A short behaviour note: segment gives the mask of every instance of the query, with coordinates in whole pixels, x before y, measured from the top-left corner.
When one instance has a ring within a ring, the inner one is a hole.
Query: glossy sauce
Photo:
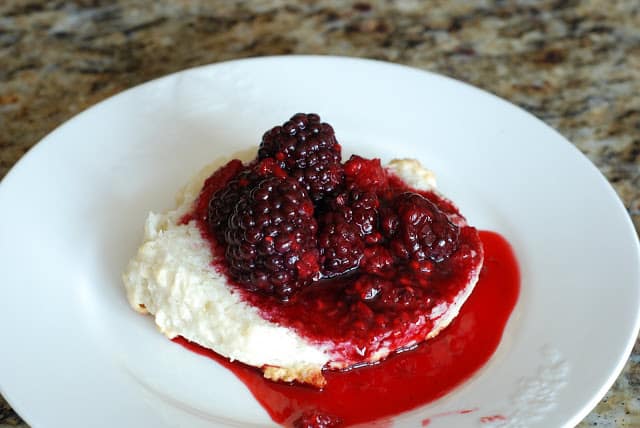
[[[518,266],[512,250],[507,241],[498,234],[490,231],[481,231],[480,236],[485,252],[485,261],[476,288],[462,308],[458,317],[435,338],[424,343],[412,350],[396,354],[379,364],[355,369],[346,372],[326,371],[327,386],[321,391],[306,386],[275,383],[264,379],[259,370],[236,362],[232,363],[213,352],[180,338],[173,340],[193,351],[211,358],[228,368],[246,385],[275,422],[290,426],[305,412],[316,411],[340,420],[344,426],[371,421],[385,419],[428,403],[442,396],[470,377],[488,361],[500,342],[504,328],[517,301],[520,283]]]

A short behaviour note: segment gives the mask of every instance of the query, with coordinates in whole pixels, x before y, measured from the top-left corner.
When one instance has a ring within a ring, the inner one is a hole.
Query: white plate
[[[623,366],[638,331],[640,292],[639,254],[636,234],[621,202],[597,169],[560,135],[524,111],[489,94],[447,78],[396,65],[365,60],[325,57],[273,57],[229,62],[185,71],[139,86],[96,105],[52,132],[13,168],[0,185],[0,265],[2,274],[0,380],[1,392],[27,421],[37,427],[186,426],[271,426],[271,420],[240,382],[223,368],[172,343],[156,331],[150,318],[133,313],[125,299],[120,274],[139,243],[146,212],[171,208],[174,194],[200,167],[221,156],[256,146],[263,132],[298,111],[317,112],[334,126],[345,151],[384,158],[416,157],[437,173],[441,188],[479,228],[500,231],[514,246],[522,271],[521,296],[496,355],[473,378],[437,402],[394,418],[397,426],[420,427],[422,419],[431,418],[430,427],[495,425],[537,427],[573,426],[599,401]],[[454,413],[463,409],[475,409],[466,415]]]

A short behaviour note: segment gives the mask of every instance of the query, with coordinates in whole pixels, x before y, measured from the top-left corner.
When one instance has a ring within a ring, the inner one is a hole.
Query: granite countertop
[[[280,54],[335,54],[388,60],[451,76],[497,94],[534,114],[572,141],[605,175],[621,197],[638,231],[640,227],[640,4],[637,0],[603,1],[432,1],[332,1],[328,2],[240,1],[201,1],[4,0],[0,9],[0,179],[27,150],[55,127],[100,100],[139,83],[188,67],[243,57]],[[640,427],[640,341],[616,383],[579,427]],[[21,419],[0,397],[0,426],[26,426]]]

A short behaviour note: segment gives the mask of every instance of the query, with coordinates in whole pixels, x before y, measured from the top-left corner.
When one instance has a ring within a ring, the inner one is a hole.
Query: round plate
[[[299,111],[316,112],[334,127],[347,157],[351,152],[384,159],[413,156],[436,173],[441,188],[476,227],[498,231],[512,243],[521,266],[521,296],[494,357],[476,375],[442,399],[394,418],[397,427],[502,426],[550,427],[573,426],[597,403],[621,370],[638,331],[640,300],[640,258],[635,231],[621,202],[597,169],[559,134],[525,112],[485,92],[444,77],[393,64],[346,58],[289,56],[234,61],[184,71],[148,83],[101,102],[52,132],[20,161],[0,184],[0,265],[2,270],[0,389],[17,411],[33,426],[59,427],[147,426],[272,426],[272,421],[240,381],[222,367],[167,340],[155,328],[151,318],[136,314],[127,304],[120,276],[140,241],[146,212],[168,210],[178,189],[206,163],[256,148],[263,132]]]

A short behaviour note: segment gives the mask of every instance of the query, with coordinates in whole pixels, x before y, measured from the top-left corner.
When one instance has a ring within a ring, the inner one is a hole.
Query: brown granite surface
[[[594,162],[615,187],[639,230],[640,226],[640,4],[637,0],[601,1],[404,1],[254,1],[113,1],[95,0],[67,1],[5,0],[0,3],[0,179],[32,145],[59,124],[102,99],[144,81],[193,66],[242,57],[281,54],[330,54],[366,57],[397,62],[444,74],[476,85],[525,108],[563,134]],[[579,426],[620,427],[640,427],[640,347],[638,343],[628,363],[608,395]],[[26,426],[0,397],[0,426]]]

